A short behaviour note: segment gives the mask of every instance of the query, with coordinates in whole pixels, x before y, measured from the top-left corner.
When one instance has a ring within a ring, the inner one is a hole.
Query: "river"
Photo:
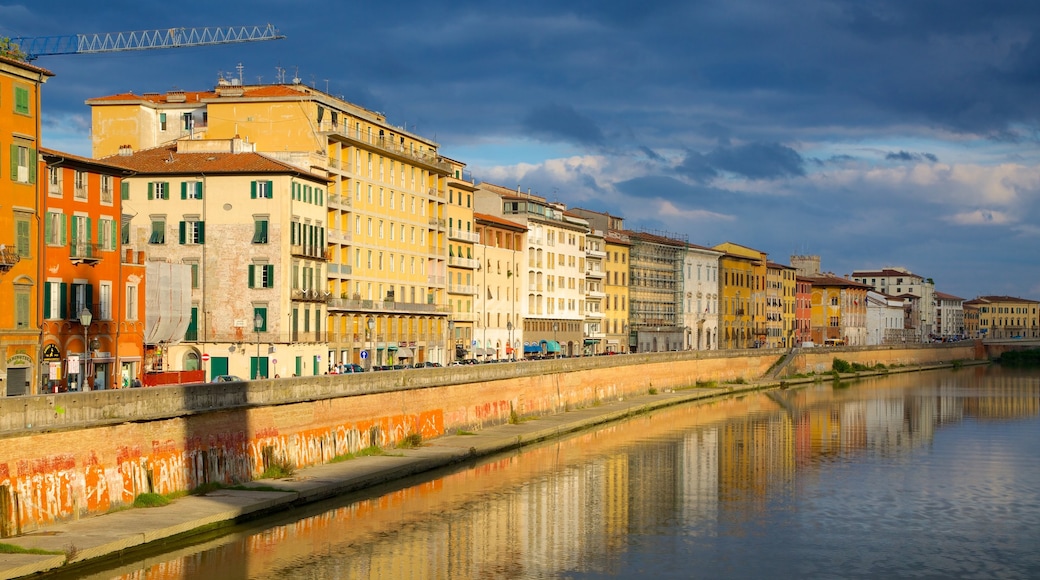
[[[162,579],[197,578],[345,578],[880,578],[885,577],[1038,578],[1040,567],[1040,372],[993,366],[915,373],[759,393],[666,409],[534,447],[242,525],[166,552],[76,574],[92,578]]]

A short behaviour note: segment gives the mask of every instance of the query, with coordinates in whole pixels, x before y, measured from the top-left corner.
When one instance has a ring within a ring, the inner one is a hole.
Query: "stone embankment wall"
[[[88,516],[131,503],[142,492],[166,493],[189,490],[209,482],[232,483],[258,478],[270,461],[284,461],[296,467],[313,466],[372,445],[389,446],[416,432],[427,439],[460,429],[474,429],[507,422],[512,414],[531,415],[554,413],[600,401],[711,381],[755,380],[783,358],[785,351],[760,350],[737,352],[685,352],[610,356],[518,363],[280,379],[238,384],[205,384],[0,399],[0,537],[41,529],[50,523]],[[834,357],[864,364],[913,364],[976,358],[972,346],[934,348],[813,350],[796,354],[787,371],[828,370]]]

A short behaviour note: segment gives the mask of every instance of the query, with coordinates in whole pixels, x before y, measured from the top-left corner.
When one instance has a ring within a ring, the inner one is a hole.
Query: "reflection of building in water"
[[[793,422],[788,414],[780,412],[770,416],[754,415],[726,422],[719,431],[719,495],[723,501],[730,499],[740,500],[749,495],[765,499],[767,492],[790,484],[794,475],[794,435]]]
[[[965,415],[982,419],[1015,419],[1035,416],[1040,413],[1040,377],[998,376],[989,378],[986,390],[978,392],[980,396],[965,399],[963,405]]]
[[[630,457],[630,466],[631,474],[629,492],[632,514],[641,514],[641,519],[632,519],[630,532],[652,531],[659,526],[666,525],[673,519],[677,503],[677,482],[679,478],[676,472],[679,458],[679,447],[674,441],[650,443],[641,448],[640,453]]]
[[[713,427],[700,429],[687,433],[680,443],[679,466],[679,495],[678,516],[681,522],[687,525],[700,522],[713,526],[718,514],[719,470],[718,429]]]

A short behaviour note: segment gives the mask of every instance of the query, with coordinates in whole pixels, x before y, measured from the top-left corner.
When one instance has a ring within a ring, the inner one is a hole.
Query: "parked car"
[[[226,382],[245,382],[245,379],[239,377],[234,375],[218,375],[213,378],[211,382],[215,383]]]
[[[361,365],[350,363],[343,365],[342,374],[359,373],[364,372],[364,369]]]

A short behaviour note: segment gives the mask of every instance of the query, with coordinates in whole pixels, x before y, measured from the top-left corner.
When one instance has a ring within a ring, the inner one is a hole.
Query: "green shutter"
[[[79,220],[73,218],[71,226],[71,230],[72,238],[75,242],[79,239],[77,235],[78,231],[78,224]]]
[[[28,293],[20,292],[16,294],[16,320],[15,324],[17,328],[27,328],[29,324],[30,298]]]
[[[179,242],[181,245],[185,245],[186,235],[186,221],[179,221]]]
[[[148,186],[147,199],[149,200],[153,200],[154,198],[154,183],[149,181]]]
[[[248,287],[255,288],[255,265],[251,264],[248,267]]]
[[[18,220],[16,227],[16,248],[17,252],[20,257],[30,257],[30,223],[26,220]]]
[[[60,245],[64,247],[67,243],[67,217],[63,212],[60,216]]]
[[[257,182],[252,180],[251,184],[250,195],[251,199],[256,199],[257,195]]]
[[[129,183],[125,181],[120,182],[121,198],[123,200],[129,200]]]
[[[163,199],[169,199],[170,193],[170,187],[169,182],[163,182],[164,185],[163,190],[164,191],[163,195]]]
[[[92,241],[92,218],[88,217],[86,219],[86,243],[89,245]]]
[[[29,149],[28,161],[29,163],[29,183],[34,184],[36,183],[37,165],[37,149]]]
[[[273,277],[274,275],[274,266],[270,264],[265,266],[267,274],[267,285],[264,287],[274,287]],[[265,319],[265,327],[266,325],[266,317]]]
[[[200,181],[195,183],[195,193],[196,193],[195,197],[198,199],[203,199],[203,182]]]
[[[267,181],[266,196],[268,198],[273,198],[273,181]]]
[[[59,285],[59,319],[67,319],[67,314],[68,303],[67,292],[68,288],[67,283],[61,282]]]
[[[204,244],[205,236],[205,226],[204,222],[200,221],[197,225],[198,229],[198,244]]]
[[[93,302],[93,286],[90,284],[85,285],[86,305],[88,308],[92,308]],[[95,309],[93,312],[95,318],[98,318],[99,311],[98,313]]]
[[[116,237],[118,232],[117,228],[117,224],[115,220],[109,221],[110,227],[110,249],[115,249],[118,245],[116,241],[118,238]]]
[[[181,199],[183,200],[187,199],[188,195],[187,196],[188,184],[187,182],[181,182]]]
[[[193,306],[191,309],[191,316],[189,324],[185,334],[185,340],[194,341],[198,338],[197,330],[198,322],[198,307]]]
[[[48,242],[53,239],[53,227],[51,219],[46,219],[44,224],[45,236],[45,242]]]
[[[46,320],[51,318],[51,295],[56,289],[53,282],[46,282],[45,284],[44,309],[44,319]]]
[[[11,177],[11,181],[17,182],[18,178],[17,171],[18,166],[17,164],[18,146],[15,144],[11,144],[10,147],[11,154],[10,155]]]

